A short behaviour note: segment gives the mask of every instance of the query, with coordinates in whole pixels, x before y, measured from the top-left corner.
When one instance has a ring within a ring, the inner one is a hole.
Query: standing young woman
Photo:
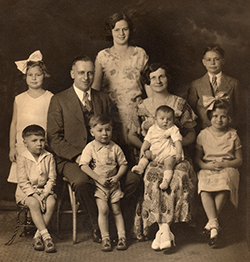
[[[133,33],[134,27],[132,21],[125,14],[119,13],[114,13],[107,21],[105,27],[106,39],[113,42],[113,46],[100,51],[97,55],[95,63],[95,74],[94,81],[92,85],[92,88],[109,93],[111,99],[117,106],[119,114],[115,117],[120,126],[116,128],[119,130],[120,137],[117,139],[118,144],[122,147],[126,155],[128,155],[128,143],[127,134],[130,127],[131,118],[137,118],[136,111],[136,107],[143,92],[143,88],[140,82],[140,75],[146,66],[148,61],[148,57],[144,49],[136,46],[131,46],[129,42]]]

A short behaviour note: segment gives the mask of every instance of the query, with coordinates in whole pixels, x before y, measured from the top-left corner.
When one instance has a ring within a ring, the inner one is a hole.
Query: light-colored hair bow
[[[38,50],[36,51],[31,54],[27,60],[23,60],[15,62],[16,65],[18,69],[19,70],[24,74],[26,74],[27,67],[27,63],[30,61],[39,62],[37,61],[42,61],[43,56],[42,55],[40,51],[41,50]]]
[[[209,96],[203,96],[203,104],[206,109],[207,107],[207,110],[213,110],[214,104],[217,101],[229,102],[229,97],[226,93],[222,92],[219,92],[215,97]]]

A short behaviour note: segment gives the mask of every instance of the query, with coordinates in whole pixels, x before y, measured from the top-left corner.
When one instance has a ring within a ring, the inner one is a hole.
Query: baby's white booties
[[[140,175],[142,175],[143,174],[145,169],[149,162],[149,160],[147,158],[143,157],[139,160],[139,161],[138,165],[135,165],[131,170],[131,171]]]
[[[167,189],[172,178],[173,172],[172,170],[165,170],[163,176],[163,180],[161,184],[159,185],[160,189],[165,190]]]

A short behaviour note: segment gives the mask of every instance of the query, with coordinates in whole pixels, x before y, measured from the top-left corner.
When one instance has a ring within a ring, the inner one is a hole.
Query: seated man
[[[94,239],[95,242],[101,242],[100,234],[98,229],[97,214],[97,209],[94,197],[95,186],[93,180],[85,173],[80,169],[78,165],[81,153],[86,144],[92,140],[89,132],[88,121],[93,114],[106,114],[111,116],[114,109],[107,94],[90,88],[93,81],[94,73],[94,66],[92,61],[87,56],[79,56],[72,62],[71,76],[74,81],[73,85],[68,89],[57,94],[52,97],[48,112],[47,128],[49,145],[54,153],[57,166],[58,174],[64,176],[69,180],[79,202],[85,206],[89,214],[91,226],[92,226]],[[135,191],[140,181],[139,176],[129,171],[128,171],[120,182],[126,197],[132,195]]]

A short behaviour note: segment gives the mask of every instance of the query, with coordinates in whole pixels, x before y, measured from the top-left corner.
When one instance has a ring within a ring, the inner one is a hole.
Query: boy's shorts
[[[96,188],[95,195],[93,195],[97,198],[107,201],[107,202],[110,201],[110,203],[114,203],[118,202],[122,197],[123,199],[124,194],[121,190],[119,182],[118,184],[117,184],[111,188],[106,188],[102,186],[101,185],[96,183]]]

